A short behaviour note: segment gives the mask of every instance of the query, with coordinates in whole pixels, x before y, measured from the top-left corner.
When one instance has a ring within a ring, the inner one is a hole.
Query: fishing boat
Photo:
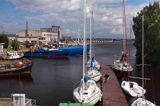
[[[122,4],[123,12],[123,33],[124,37],[123,42],[123,48],[122,52],[121,57],[120,59],[116,59],[114,60],[113,69],[115,71],[116,75],[120,77],[124,76],[124,74],[128,74],[132,72],[133,69],[129,62],[128,55],[128,45],[127,36],[126,23],[125,8],[124,0],[123,0]]]
[[[7,61],[4,65],[3,61],[1,64],[0,62],[0,78],[7,78],[14,77],[21,74],[24,74],[22,75],[27,77],[31,75],[30,69],[32,65],[33,64],[31,60],[24,58],[23,59],[15,60],[11,61],[13,62],[7,63]]]
[[[144,96],[141,98],[139,98],[134,101],[131,105],[132,106],[157,106],[155,104],[145,99]],[[144,75],[144,16],[142,16],[142,85],[144,88],[144,79],[143,81]]]
[[[146,90],[140,86],[139,87],[138,83],[131,81],[122,81],[121,86],[124,91],[133,97],[142,97],[146,92]]]
[[[83,55],[83,45],[79,44],[80,45],[67,46],[63,46],[59,48],[61,50],[68,51],[68,53],[70,56],[74,56]],[[87,48],[87,53],[89,50],[89,46],[90,46],[88,43]]]
[[[83,45],[83,76],[81,80],[80,84],[77,84],[79,85],[75,87],[73,91],[73,97],[76,102],[84,103],[88,103],[92,105],[94,105],[99,101],[100,101],[102,97],[102,93],[100,89],[97,85],[95,81],[91,80],[86,73],[86,0],[84,0],[84,33],[83,40],[84,38]]]
[[[49,48],[51,49],[45,48],[38,48],[32,51],[25,52],[24,55],[26,57],[36,57],[51,58],[64,58],[68,57],[68,52],[70,51],[57,49],[53,49]]]
[[[23,57],[25,55],[22,53],[18,53],[17,51],[13,51],[11,52],[7,52],[1,57],[4,59],[11,60],[15,59],[19,59]]]

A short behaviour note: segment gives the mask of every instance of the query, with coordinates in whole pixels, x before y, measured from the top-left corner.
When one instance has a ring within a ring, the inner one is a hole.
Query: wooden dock
[[[128,106],[128,105],[127,101],[123,92],[116,76],[110,67],[105,65],[102,65],[101,70],[102,70],[101,72],[103,76],[102,79],[103,77],[102,83],[103,99],[103,106]],[[109,78],[108,76],[109,74]]]

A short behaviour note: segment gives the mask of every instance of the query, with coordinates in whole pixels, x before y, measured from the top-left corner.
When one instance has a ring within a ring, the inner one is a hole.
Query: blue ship
[[[68,57],[68,55],[69,51],[67,50],[52,49],[44,49],[38,48],[33,51],[29,51],[24,53],[24,56],[27,57],[38,57],[53,58],[64,58]]]
[[[70,56],[83,55],[83,45],[77,45],[73,46],[68,46],[60,47],[59,49],[61,50],[68,51],[68,53]],[[87,45],[87,53],[89,50],[89,45]]]

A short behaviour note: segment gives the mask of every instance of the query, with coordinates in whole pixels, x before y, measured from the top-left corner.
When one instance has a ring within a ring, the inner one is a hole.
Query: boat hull
[[[28,61],[30,62],[25,64],[22,66],[17,67],[19,66],[17,66],[13,68],[4,68],[2,69],[1,67],[0,72],[0,78],[12,78],[20,76],[18,75],[23,75],[25,77],[30,77],[31,75],[31,68],[33,63],[30,61]]]
[[[25,52],[24,55],[26,57],[35,57],[40,58],[38,57],[43,58],[55,58],[53,59],[60,58],[67,58],[68,56],[68,51],[60,50],[48,50],[38,49],[32,52],[30,50],[29,52]]]
[[[97,103],[99,102],[97,101],[101,101],[102,95],[102,93],[100,89],[93,80],[88,80],[88,82],[84,85],[86,86],[88,86],[83,88],[83,85],[80,85],[75,88],[73,92],[73,98],[76,102],[83,103],[89,103],[93,106]]]
[[[65,46],[60,48],[60,50],[68,51],[68,54],[71,56],[82,55],[83,53],[83,45],[78,45],[74,46]],[[89,45],[87,45],[87,52],[89,52]]]
[[[122,81],[121,86],[123,90],[131,96],[134,97],[142,97],[146,92],[146,90],[142,88],[142,87],[138,85],[138,83],[131,81]]]
[[[147,100],[142,98],[139,98],[135,100],[131,105],[132,106],[157,106],[155,104]]]

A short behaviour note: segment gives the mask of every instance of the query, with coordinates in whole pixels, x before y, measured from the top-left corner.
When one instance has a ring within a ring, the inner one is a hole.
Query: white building
[[[30,30],[32,29],[27,30],[23,30],[21,31],[16,33],[16,37],[18,41],[23,42],[27,41],[32,42],[36,42],[34,43],[39,42],[41,42],[45,44],[46,44],[53,41],[58,41],[56,40],[60,39],[60,29],[59,31],[60,27],[58,26],[53,26],[50,28],[40,28],[40,30]]]
[[[0,53],[4,52],[3,51],[3,47],[4,43],[0,43]]]
[[[49,42],[56,41],[59,39],[60,39],[60,29],[59,31],[60,27],[58,26],[53,26],[50,28],[42,28],[40,29],[42,34],[41,38],[39,39],[42,43],[46,43],[45,44]]]

